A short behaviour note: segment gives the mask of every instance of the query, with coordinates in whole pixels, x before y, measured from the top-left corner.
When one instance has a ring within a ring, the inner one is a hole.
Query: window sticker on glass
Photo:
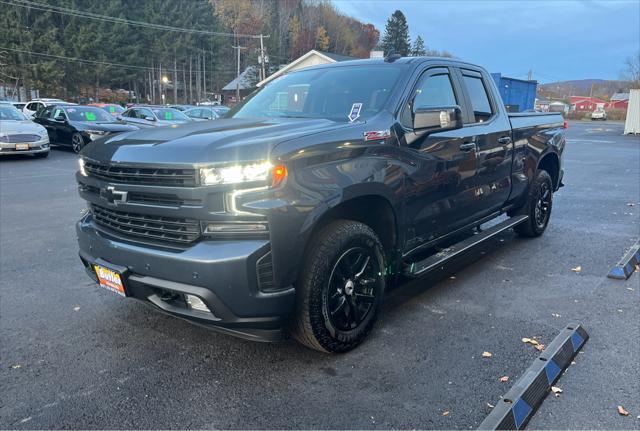
[[[109,107],[108,108],[108,112],[112,113],[116,112],[115,109],[115,107],[111,106]]]
[[[173,114],[170,112],[165,112],[165,120],[172,120],[173,118]]]
[[[67,112],[72,113],[76,112],[76,109],[74,108],[67,108]]]
[[[87,112],[86,115],[86,119],[89,121],[96,121],[96,117],[95,113],[91,112]]]
[[[348,116],[350,122],[352,122],[359,118],[363,103],[354,103],[351,108],[350,112]]]

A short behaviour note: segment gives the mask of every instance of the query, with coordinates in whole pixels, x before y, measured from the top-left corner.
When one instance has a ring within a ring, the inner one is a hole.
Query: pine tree
[[[411,50],[411,56],[417,57],[420,56],[425,56],[426,54],[426,50],[424,42],[420,35],[418,36],[414,42],[412,47]]]
[[[391,51],[402,56],[409,56],[410,44],[408,24],[404,15],[400,10],[396,10],[388,20],[385,29],[382,45],[385,55],[388,55]]]

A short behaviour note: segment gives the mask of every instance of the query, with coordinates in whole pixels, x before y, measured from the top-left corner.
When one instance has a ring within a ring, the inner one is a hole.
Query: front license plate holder
[[[98,281],[98,284],[102,287],[123,297],[127,297],[127,292],[125,284],[125,275],[123,271],[110,265],[106,265],[102,262],[97,262],[92,265]]]
[[[29,144],[25,143],[17,143],[19,144],[15,144],[15,150],[18,151],[26,151],[30,149]]]

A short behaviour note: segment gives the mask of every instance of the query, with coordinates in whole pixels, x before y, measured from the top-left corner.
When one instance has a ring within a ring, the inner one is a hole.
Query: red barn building
[[[596,97],[574,96],[570,96],[570,102],[576,112],[577,111],[591,112],[599,108],[605,108],[607,104],[605,101]]]

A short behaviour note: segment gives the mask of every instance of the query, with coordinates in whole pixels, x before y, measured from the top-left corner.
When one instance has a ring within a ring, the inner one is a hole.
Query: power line
[[[144,66],[139,66],[120,63],[116,63],[103,61],[83,59],[74,57],[70,57],[58,55],[34,52],[32,51],[18,49],[5,47],[0,47],[0,50],[5,50],[39,56],[68,61],[83,63],[125,68],[143,70],[155,70],[155,68]],[[216,72],[223,73],[235,73],[235,71],[218,69]],[[182,72],[185,69],[176,69],[176,71]],[[193,72],[203,72],[201,71],[193,70]]]
[[[0,2],[9,5],[49,12],[57,13],[63,15],[85,18],[114,23],[117,23],[165,31],[171,31],[185,33],[217,36],[247,38],[259,39],[262,35],[239,34],[182,28],[131,20],[88,12],[59,6],[45,4],[27,0],[0,0]],[[261,37],[267,38],[270,36],[266,35]]]

